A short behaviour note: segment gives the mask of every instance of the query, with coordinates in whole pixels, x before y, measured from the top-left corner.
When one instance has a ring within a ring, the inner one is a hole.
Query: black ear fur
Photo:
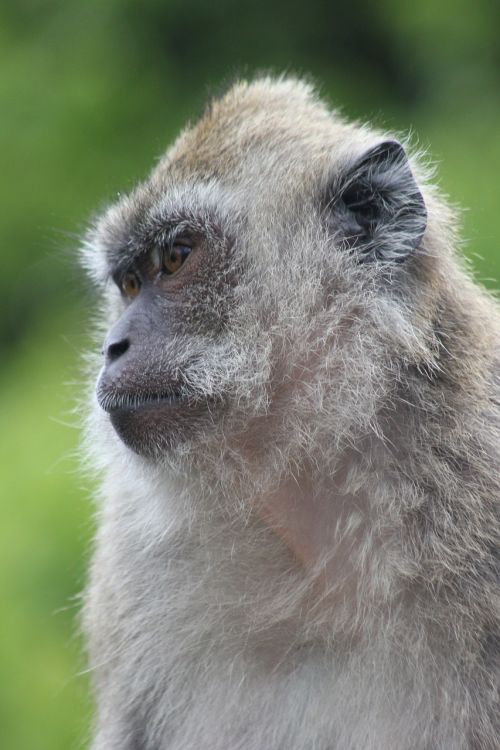
[[[335,193],[330,202],[331,219],[334,231],[340,230],[347,244],[362,261],[375,260],[390,262],[402,262],[419,246],[426,227],[427,213],[424,201],[413,176],[403,146],[396,141],[386,141],[372,148],[345,170],[335,188]]]

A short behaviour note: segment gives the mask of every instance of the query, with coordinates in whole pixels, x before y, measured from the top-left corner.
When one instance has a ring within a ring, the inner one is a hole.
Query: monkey
[[[500,604],[499,589],[500,391],[498,335],[499,311],[494,298],[477,284],[459,252],[457,213],[439,193],[425,159],[405,139],[346,119],[319,98],[313,85],[292,77],[263,76],[240,81],[208,103],[200,118],[181,132],[146,180],[95,218],[83,241],[82,259],[101,296],[103,349],[90,357],[93,383],[85,441],[91,464],[100,477],[96,536],[82,616],[96,705],[92,750],[492,750],[499,747]]]

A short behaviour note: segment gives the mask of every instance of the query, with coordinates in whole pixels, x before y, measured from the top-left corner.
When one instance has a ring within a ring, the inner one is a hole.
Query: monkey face
[[[215,451],[251,443],[253,453],[267,453],[275,447],[277,456],[308,435],[300,426],[314,413],[314,430],[320,430],[324,413],[325,431],[339,435],[366,417],[372,398],[373,342],[387,322],[376,321],[368,302],[395,290],[398,273],[420,244],[426,225],[426,208],[401,144],[350,127],[313,98],[307,88],[262,82],[243,86],[211,106],[199,123],[181,135],[144,184],[105,213],[86,239],[87,256],[93,275],[102,283],[113,321],[104,346],[105,361],[97,386],[98,402],[123,442],[139,454],[158,457],[177,448],[207,446],[208,438]],[[383,387],[382,370],[376,387]],[[353,330],[350,342],[343,332]]]
[[[226,407],[227,388],[222,374],[231,349],[227,334],[234,287],[234,270],[229,239],[215,219],[187,213],[184,195],[182,217],[171,205],[143,204],[141,218],[130,216],[127,252],[123,253],[123,246],[111,260],[114,265],[111,275],[117,319],[108,333],[103,347],[104,363],[97,383],[97,399],[102,409],[108,413],[112,425],[125,444],[142,455],[155,456],[208,431],[221,419]]]

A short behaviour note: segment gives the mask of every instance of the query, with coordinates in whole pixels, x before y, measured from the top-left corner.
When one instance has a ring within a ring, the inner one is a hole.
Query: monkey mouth
[[[136,412],[144,410],[154,410],[172,406],[176,406],[183,402],[187,402],[191,400],[187,394],[180,389],[157,393],[144,393],[146,394],[111,392],[98,387],[97,392],[97,399],[99,404],[103,410],[110,414],[118,412]]]
[[[157,458],[167,453],[176,446],[190,440],[213,424],[216,401],[209,398],[203,399],[184,383],[176,379],[158,389],[144,390],[132,387],[124,388],[119,378],[108,378],[104,372],[98,382],[96,390],[97,401],[99,405],[108,416],[113,429],[124,444],[138,454],[148,457]]]
[[[178,441],[179,427],[185,422],[187,415],[196,409],[193,399],[188,397],[185,391],[176,390],[154,393],[119,393],[97,388],[98,402],[103,410],[107,412],[112,426],[122,442],[137,453],[146,456],[156,456],[160,447],[167,449]]]
[[[176,445],[192,438],[202,429],[212,422],[212,411],[207,404],[195,398],[185,388],[174,388],[156,393],[121,392],[97,386],[97,399],[100,406],[109,416],[110,422],[115,431],[124,444],[140,455],[155,458],[171,449]]]

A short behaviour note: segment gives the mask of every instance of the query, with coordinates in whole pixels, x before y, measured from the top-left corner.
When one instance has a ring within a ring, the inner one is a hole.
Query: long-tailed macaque
[[[85,237],[84,260],[102,293],[106,334],[88,433],[88,448],[102,476],[98,531],[83,617],[98,704],[93,750],[498,750],[499,736],[500,611],[499,568],[500,423],[499,312],[493,298],[473,282],[456,249],[456,218],[415,156],[391,135],[346,121],[318,100],[310,86],[292,79],[262,78],[237,84],[209,105],[199,121],[182,132],[146,181],[107,210]]]

